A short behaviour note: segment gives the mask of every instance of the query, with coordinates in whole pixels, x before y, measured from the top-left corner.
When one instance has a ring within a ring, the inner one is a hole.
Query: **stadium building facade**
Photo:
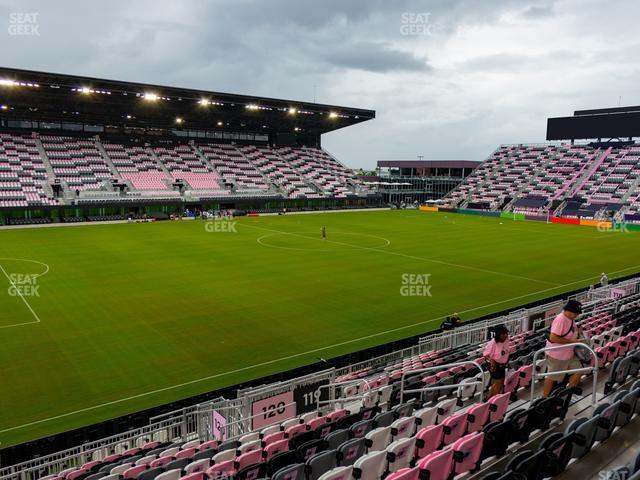
[[[378,160],[377,165],[378,177],[370,185],[377,186],[379,192],[386,203],[405,203],[422,202],[441,199],[461,183],[482,162],[470,161],[426,160]]]

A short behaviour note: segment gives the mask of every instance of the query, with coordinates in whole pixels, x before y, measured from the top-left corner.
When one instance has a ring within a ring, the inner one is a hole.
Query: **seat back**
[[[382,476],[385,470],[387,454],[386,451],[375,451],[367,454],[359,458],[354,464],[353,476],[357,479],[362,480],[379,480]]]
[[[234,467],[236,470],[240,470],[250,465],[253,465],[261,462],[262,460],[263,454],[261,450],[253,450],[236,457]]]
[[[139,480],[153,480],[157,478],[158,476],[164,472],[164,468],[151,468],[141,473],[137,478]]]
[[[190,463],[186,465],[184,469],[186,474],[201,472],[203,472],[208,469],[211,463],[209,459],[202,459]]]
[[[374,427],[383,427],[390,426],[394,420],[394,411],[386,411],[388,412],[383,412],[376,415],[373,419]]]
[[[293,464],[282,468],[273,474],[270,480],[305,480],[305,464]]]
[[[595,441],[595,437],[599,419],[599,414],[590,418],[583,417],[572,421],[566,428],[565,433],[571,433],[574,435],[570,457],[576,459],[580,458],[590,451]]]
[[[333,468],[337,466],[336,450],[328,450],[316,454],[310,457],[305,464],[305,472],[307,476],[307,480],[318,480],[320,476]]]
[[[536,453],[529,450],[516,455],[507,465],[506,470],[511,470],[516,473],[522,474],[529,480],[542,480],[545,476],[547,465],[547,452],[544,450],[538,450]]]
[[[431,425],[423,428],[416,434],[416,458],[422,458],[431,453],[437,450],[442,446],[443,440],[443,424]]]
[[[437,416],[436,423],[441,423],[448,417],[452,414],[456,407],[457,401],[456,399],[450,399],[448,400],[444,400],[440,402],[436,405],[437,409]]]
[[[413,435],[415,431],[415,417],[411,416],[406,416],[408,417],[403,417],[396,420],[391,424],[391,433],[394,440],[402,439]]]
[[[412,468],[405,468],[392,473],[387,476],[384,480],[419,480],[420,470],[416,467]]]
[[[490,405],[487,401],[486,403],[477,404],[470,407],[467,411],[467,433],[476,432],[481,430],[488,422],[490,415]]]
[[[365,436],[365,443],[368,451],[378,451],[385,450],[391,441],[391,427],[379,427],[368,432]]]
[[[321,475],[318,480],[351,480],[353,470],[353,466],[342,466],[340,467],[336,467]]]
[[[249,464],[235,473],[234,480],[256,480],[265,476],[266,468],[266,464],[263,463]]]
[[[419,427],[423,427],[435,424],[437,420],[437,407],[426,407],[414,412],[414,417],[416,417],[416,423]]]
[[[279,453],[285,452],[289,450],[289,441],[283,438],[282,440],[271,443],[263,449],[263,454],[265,461],[269,461],[271,458]]]
[[[454,454],[452,449],[447,449],[434,452],[428,455],[417,464],[420,471],[420,478],[427,478],[430,480],[447,480],[451,477],[453,469],[453,458]]]
[[[349,439],[349,429],[339,429],[341,430],[334,431],[330,433],[324,438],[327,443],[329,449],[336,449],[343,443]]]
[[[505,415],[508,408],[510,395],[509,393],[494,395],[488,402],[490,405],[490,415],[489,422],[502,421]]]
[[[316,439],[305,443],[296,449],[296,454],[299,462],[306,462],[308,459],[327,448],[327,444],[325,440],[321,439]]]
[[[484,441],[484,433],[478,432],[469,434],[455,442],[451,447],[454,453],[454,475],[476,470],[480,467],[482,450]]]
[[[369,420],[362,420],[353,424],[349,429],[351,436],[357,438],[364,437],[367,433],[373,429],[374,422],[373,418]],[[389,420],[389,425],[391,423]]]
[[[386,448],[388,464],[388,472],[394,472],[408,467],[414,455],[415,442],[415,438],[404,438],[393,442]]]
[[[444,435],[443,440],[444,445],[448,445],[454,442],[460,438],[466,433],[467,419],[466,413],[458,413],[460,414],[455,414],[448,417],[442,422]]]
[[[156,477],[156,480],[178,480],[181,478],[182,474],[181,470],[176,469],[172,469],[160,474]]]
[[[350,466],[354,464],[356,460],[364,454],[366,450],[366,442],[365,438],[355,438],[345,442],[338,447],[337,452],[337,457],[341,466]]]

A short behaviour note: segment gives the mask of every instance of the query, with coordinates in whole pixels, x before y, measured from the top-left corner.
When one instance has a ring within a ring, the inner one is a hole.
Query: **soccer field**
[[[7,230],[0,231],[0,369],[0,443],[7,446],[89,424],[305,364],[423,332],[439,326],[443,317],[457,310],[465,320],[595,283],[603,270],[612,278],[640,271],[637,233],[599,232],[593,228],[415,211],[341,212],[337,213],[240,218],[232,228],[207,228],[204,221],[79,226]],[[327,239],[320,237],[323,225],[327,230]],[[420,287],[427,278],[428,288]]]

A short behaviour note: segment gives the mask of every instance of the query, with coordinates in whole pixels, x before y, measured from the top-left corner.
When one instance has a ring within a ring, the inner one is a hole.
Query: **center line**
[[[560,286],[559,284],[517,275],[464,265],[424,257],[420,257],[384,249],[372,247],[367,247],[329,240],[325,238],[320,238],[282,231],[241,223],[241,225],[266,231],[294,236],[302,238],[315,240],[365,250],[383,253],[407,258],[415,260],[430,262],[464,269],[497,275],[529,281],[547,285]]]

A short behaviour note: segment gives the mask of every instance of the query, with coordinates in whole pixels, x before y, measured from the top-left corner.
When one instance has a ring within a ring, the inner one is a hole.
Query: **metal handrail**
[[[404,383],[406,375],[437,370],[471,364],[475,366],[479,371],[482,375],[483,372],[481,365],[475,361],[470,360],[468,361],[458,362],[433,366],[409,371],[402,374],[400,385],[400,403],[403,403],[405,393],[415,393],[429,391],[448,389],[453,389],[466,386],[475,385],[482,385],[480,396],[480,400],[482,401],[484,396],[485,384],[484,375],[481,376],[480,381],[476,381],[458,384],[427,387],[411,390],[404,390]]]
[[[336,402],[337,403],[343,401],[353,398],[357,399],[357,397],[346,397],[339,399],[335,398],[335,387],[345,385],[360,385],[369,386],[369,382],[364,379],[355,379],[351,380],[347,380],[339,382],[330,383],[325,385],[320,385],[318,388],[318,397],[316,401],[316,409],[320,411],[320,404],[328,404],[332,402]],[[333,386],[333,395],[330,395],[330,397],[334,397],[324,401],[321,400],[322,395],[321,393],[323,388],[329,388]]]
[[[251,426],[254,418],[264,416],[266,412],[261,412],[259,413],[244,417],[240,419],[232,421],[227,423],[224,427],[225,436],[227,440],[239,438],[244,435],[255,430],[251,427],[247,431],[234,436],[229,435],[230,427],[238,424],[242,425],[246,425],[247,421],[251,420]],[[290,407],[296,407],[298,402],[294,401],[283,405],[279,407],[286,409]],[[271,424],[271,425],[296,417],[296,412],[290,417],[285,419],[281,419]],[[209,408],[204,410],[204,412],[214,411],[216,408]]]
[[[577,343],[542,348],[536,351],[534,354],[532,362],[533,367],[532,371],[531,392],[531,403],[534,399],[535,382],[537,378],[542,378],[553,375],[562,374],[572,374],[585,372],[593,372],[592,406],[596,404],[597,401],[596,394],[598,368],[598,359],[593,349],[587,344],[576,342]],[[548,373],[538,373],[535,369],[536,361],[540,353],[550,351],[576,347],[585,348],[592,354],[594,361],[594,365],[591,367],[585,367],[577,369],[573,369]]]

